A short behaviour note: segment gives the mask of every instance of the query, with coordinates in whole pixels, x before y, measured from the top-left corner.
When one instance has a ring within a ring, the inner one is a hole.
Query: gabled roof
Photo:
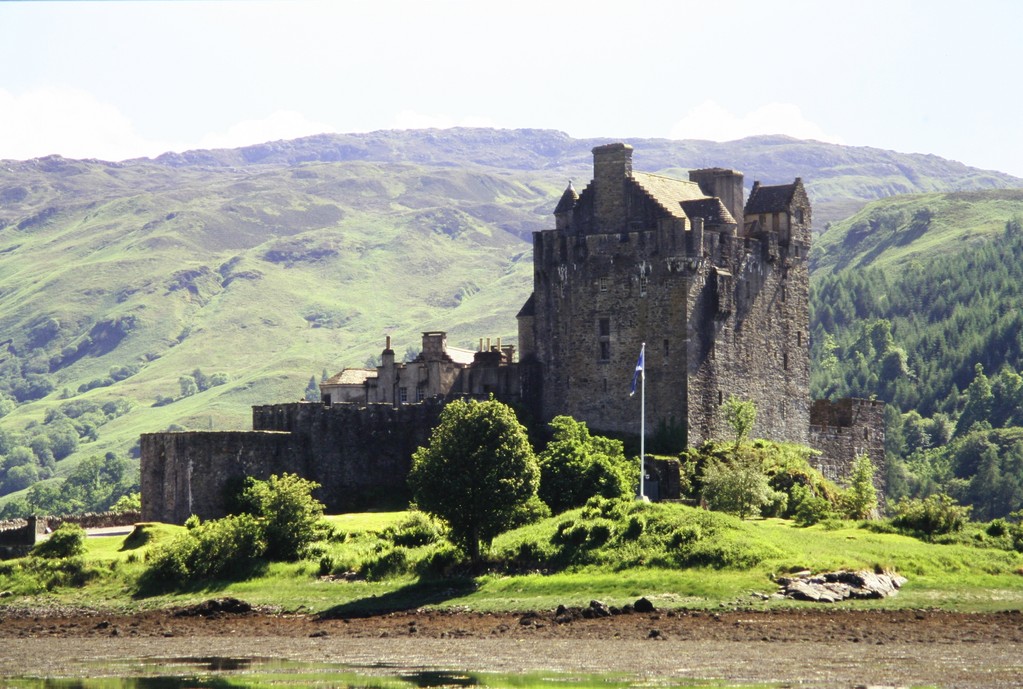
[[[735,220],[719,198],[714,197],[681,202],[681,206],[687,217],[691,220],[695,218],[703,218],[708,225],[735,224]]]
[[[535,302],[534,295],[532,292],[527,300],[516,315],[516,318],[535,316]]]
[[[687,218],[681,207],[681,202],[707,198],[697,183],[643,172],[633,172],[632,178],[647,194],[670,214],[680,219]]]
[[[473,363],[476,352],[473,350],[464,349],[450,346],[446,348],[446,353],[454,363],[459,364],[468,365]]]
[[[755,182],[744,210],[745,214],[753,215],[765,213],[781,212],[789,210],[795,190],[800,183],[798,179],[794,184],[767,186],[761,186],[759,182]]]
[[[368,379],[377,377],[377,372],[375,369],[353,368],[345,368],[340,372],[326,380],[322,385],[361,385]]]

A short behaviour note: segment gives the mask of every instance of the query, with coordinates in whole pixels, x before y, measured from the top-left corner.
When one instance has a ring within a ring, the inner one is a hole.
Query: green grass
[[[425,577],[404,574],[372,579],[322,578],[317,557],[293,563],[272,563],[255,578],[244,581],[215,581],[170,594],[141,598],[134,594],[134,581],[144,567],[144,552],[173,537],[182,527],[153,524],[140,527],[146,541],[139,536],[89,538],[86,564],[102,573],[82,588],[60,587],[48,592],[28,592],[9,571],[18,561],[0,566],[0,589],[17,593],[5,603],[15,606],[66,604],[105,609],[136,609],[189,604],[217,596],[235,596],[251,603],[289,610],[343,615],[379,609],[458,608],[487,611],[515,611],[551,609],[558,605],[585,606],[594,598],[612,605],[625,605],[644,595],[661,608],[680,607],[706,609],[724,606],[756,609],[814,605],[792,601],[763,601],[758,594],[774,593],[773,575],[799,570],[828,571],[839,569],[892,570],[910,579],[899,595],[885,600],[844,602],[838,607],[857,609],[936,608],[980,612],[1023,608],[1023,554],[965,544],[937,545],[900,535],[876,533],[849,522],[831,530],[818,526],[803,529],[778,519],[744,521],[713,513],[702,513],[721,528],[709,545],[741,561],[749,551],[764,557],[752,566],[669,567],[653,564],[624,566],[631,554],[598,553],[606,563],[574,565],[546,572],[490,573],[472,579],[462,571],[447,577]],[[399,522],[405,513],[374,513],[328,517],[339,539],[321,547],[335,556],[345,553],[355,562],[372,560],[392,547],[379,535],[382,530]],[[579,510],[501,535],[494,544],[494,553],[532,539],[549,539],[563,520],[580,515]],[[677,505],[661,505],[646,513],[651,530],[657,520],[685,519],[701,511]],[[648,545],[651,564],[660,556],[655,545]]]

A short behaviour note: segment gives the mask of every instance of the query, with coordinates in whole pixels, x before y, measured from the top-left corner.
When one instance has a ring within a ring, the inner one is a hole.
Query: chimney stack
[[[599,233],[613,233],[626,231],[626,181],[632,177],[632,146],[622,143],[614,143],[596,147],[592,151],[594,158],[594,174],[593,187],[595,191],[595,230]]]

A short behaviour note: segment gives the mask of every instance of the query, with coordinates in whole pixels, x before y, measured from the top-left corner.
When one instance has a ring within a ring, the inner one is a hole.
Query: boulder
[[[841,571],[817,574],[801,573],[792,577],[779,577],[775,580],[781,587],[781,594],[792,599],[827,603],[850,599],[877,599],[895,595],[907,579],[894,573],[877,573],[866,570],[859,571]]]

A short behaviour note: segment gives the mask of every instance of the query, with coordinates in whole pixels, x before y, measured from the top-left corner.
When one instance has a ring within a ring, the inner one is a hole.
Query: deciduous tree
[[[420,447],[414,454],[409,481],[417,506],[447,522],[453,541],[469,554],[474,564],[480,561],[481,545],[488,548],[494,537],[513,524],[531,502],[537,502],[539,468],[525,429],[518,421],[513,409],[491,398],[484,402],[456,400],[445,407],[426,447]]]

